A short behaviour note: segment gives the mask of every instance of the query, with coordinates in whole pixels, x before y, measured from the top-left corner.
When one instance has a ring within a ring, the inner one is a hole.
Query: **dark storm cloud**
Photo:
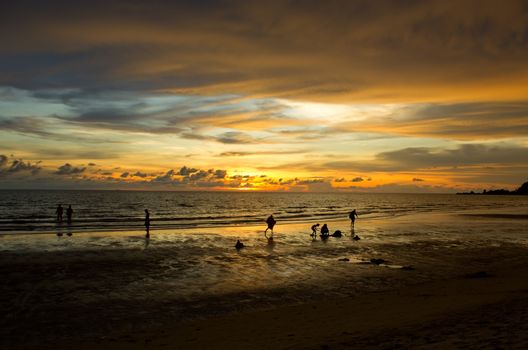
[[[65,164],[57,168],[59,169],[53,173],[59,175],[74,175],[82,173],[87,169],[84,167],[75,167],[68,163],[65,163]]]
[[[0,84],[32,89],[54,87],[89,87],[97,89],[216,91],[222,91],[292,97],[331,97],[369,99],[409,97],[454,96],[447,86],[457,86],[456,95],[492,96],[491,91],[501,92],[500,87],[508,87],[506,93],[525,95],[526,73],[524,63],[528,57],[528,14],[526,3],[521,0],[504,2],[486,1],[459,1],[455,3],[437,0],[425,1],[271,1],[187,2],[93,1],[44,3],[36,1],[3,2],[0,9],[2,24],[0,35]]]

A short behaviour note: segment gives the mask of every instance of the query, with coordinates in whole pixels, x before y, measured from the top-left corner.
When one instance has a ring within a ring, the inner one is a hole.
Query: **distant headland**
[[[528,182],[524,182],[517,190],[511,191],[505,189],[491,190],[484,190],[480,193],[472,191],[468,192],[460,192],[456,194],[467,195],[528,195]]]

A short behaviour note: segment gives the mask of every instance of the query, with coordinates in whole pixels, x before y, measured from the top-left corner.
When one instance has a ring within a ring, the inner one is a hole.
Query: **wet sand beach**
[[[48,347],[55,349],[141,349],[147,347],[151,349],[380,349],[410,348],[445,349],[481,348],[486,349],[525,349],[528,345],[528,326],[525,321],[528,314],[528,281],[518,275],[526,276],[526,269],[513,272],[509,270],[493,271],[492,276],[483,278],[466,276],[352,298],[316,301],[290,307],[286,306],[264,311],[250,312],[183,323],[169,323],[160,328],[144,329],[138,332],[116,332],[95,340],[80,343],[68,341]]]
[[[0,291],[3,314],[1,331],[2,347],[17,349],[116,348],[200,348],[204,349],[291,348],[434,348],[491,347],[522,348],[526,346],[525,312],[528,301],[527,263],[528,235],[525,219],[487,212],[480,216],[463,216],[454,214],[401,216],[389,219],[359,221],[355,230],[362,240],[352,241],[347,221],[331,222],[329,226],[347,233],[345,237],[312,242],[308,223],[277,226],[274,246],[268,246],[263,236],[263,227],[236,227],[177,231],[151,231],[152,237],[147,243],[142,232],[86,233],[60,237],[53,235],[3,235],[0,267],[4,282]],[[237,238],[248,246],[239,252],[233,248]],[[371,263],[371,259],[383,259],[380,264]]]

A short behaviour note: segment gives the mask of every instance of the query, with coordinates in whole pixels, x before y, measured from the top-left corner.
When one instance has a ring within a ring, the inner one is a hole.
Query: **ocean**
[[[135,230],[142,229],[144,222],[144,209],[150,209],[151,229],[194,228],[238,226],[261,224],[272,213],[279,223],[334,221],[347,218],[350,211],[356,208],[361,218],[391,217],[400,215],[430,212],[458,212],[470,209],[528,208],[527,198],[519,196],[465,196],[450,194],[374,194],[352,193],[266,193],[244,192],[163,192],[135,191],[90,191],[0,190],[0,232],[6,233],[74,231],[78,232],[95,231]],[[55,219],[55,211],[59,203],[65,208],[71,204],[74,212],[72,225],[58,224]]]

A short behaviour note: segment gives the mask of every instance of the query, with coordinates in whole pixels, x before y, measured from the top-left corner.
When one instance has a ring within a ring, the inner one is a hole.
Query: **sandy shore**
[[[528,347],[528,326],[525,322],[528,316],[528,281],[525,277],[528,272],[528,267],[516,266],[514,271],[510,268],[456,278],[403,288],[398,290],[367,295],[352,299],[323,300],[299,305],[182,323],[168,323],[162,328],[112,334],[94,341],[82,342],[67,342],[56,344],[46,349],[144,349],[146,345],[150,349],[338,349],[355,348],[359,349],[428,348],[434,349],[471,348],[493,348],[524,349]]]
[[[140,232],[84,235],[57,238],[53,236],[4,237],[0,268],[4,283],[0,287],[0,303],[4,311],[0,328],[0,345],[7,349],[296,349],[491,348],[528,348],[528,326],[524,323],[528,315],[528,234],[525,221],[511,218],[435,217],[426,215],[363,223],[358,230],[363,239],[357,243],[345,238],[324,243],[306,241],[305,225],[285,225],[277,236],[277,246],[270,251],[254,228],[227,229],[220,234],[179,234],[157,232],[147,248]],[[390,263],[414,266],[410,270],[367,264],[369,257],[385,258]],[[240,236],[250,245],[246,251],[236,252],[231,243]],[[338,261],[345,256],[351,261]]]

